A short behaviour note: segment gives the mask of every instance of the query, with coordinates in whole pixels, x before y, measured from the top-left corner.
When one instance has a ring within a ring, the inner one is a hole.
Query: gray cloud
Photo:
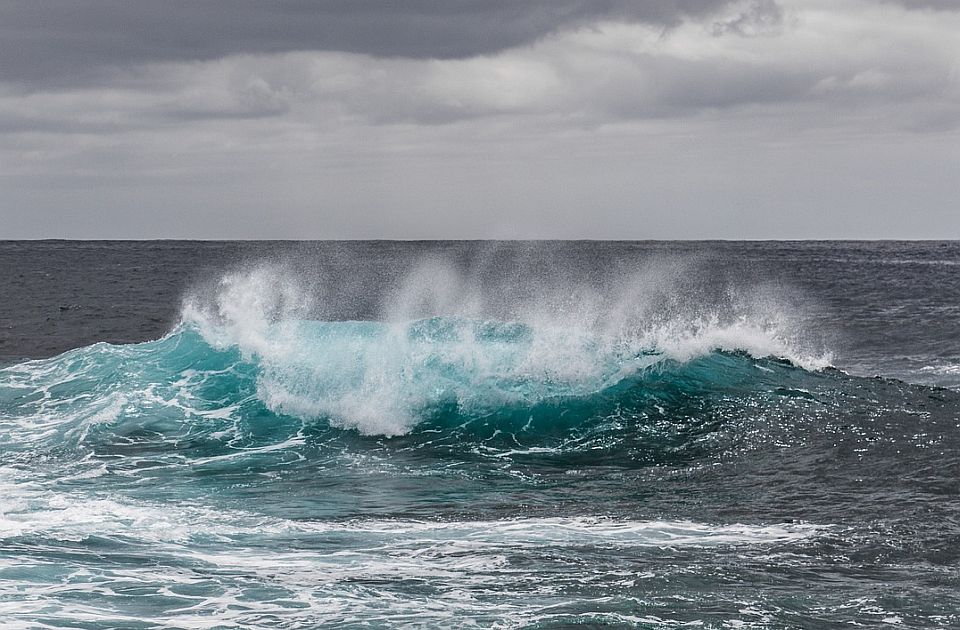
[[[55,82],[77,84],[130,65],[170,61],[209,60],[233,54],[277,53],[304,50],[340,51],[385,57],[432,58],[461,58],[494,52],[527,43],[559,30],[605,19],[639,21],[664,25],[675,24],[682,16],[703,14],[728,4],[730,0],[377,0],[253,0],[215,1],[173,0],[162,2],[121,0],[5,0],[0,7],[0,80],[36,86]]]
[[[960,234],[956,165],[960,159],[960,16],[951,0],[706,0],[692,1],[565,0],[252,2],[77,0],[0,0],[0,236],[365,237],[437,237],[946,236]]]
[[[926,10],[930,9],[946,11],[960,11],[960,3],[955,0],[879,0],[887,3],[896,4],[908,9]]]
[[[326,51],[234,55],[205,61],[149,63],[113,76],[108,84],[0,92],[0,133],[39,132],[107,135],[138,129],[196,129],[209,122],[272,120],[326,133],[335,127],[363,125],[442,125],[477,119],[523,120],[527,127],[537,120],[564,119],[571,125],[591,128],[626,120],[685,118],[748,107],[791,118],[818,112],[812,123],[935,131],[952,129],[960,118],[960,91],[955,70],[960,15],[944,17],[899,9],[900,17],[891,21],[888,8],[863,0],[849,0],[834,12],[802,11],[807,0],[781,5],[768,0],[744,0],[699,19],[689,19],[667,31],[657,24],[608,21],[589,28],[562,31],[524,46],[476,57],[441,59],[386,57]]]
[[[778,33],[784,20],[784,11],[774,0],[757,0],[756,2],[748,6],[735,17],[715,22],[711,30],[717,36],[733,33],[743,36],[772,35]]]

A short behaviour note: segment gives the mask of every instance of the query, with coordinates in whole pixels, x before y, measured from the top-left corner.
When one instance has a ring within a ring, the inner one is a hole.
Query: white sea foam
[[[518,518],[490,521],[446,521],[375,519],[360,519],[343,522],[293,520],[259,515],[249,512],[184,504],[174,505],[107,496],[88,496],[47,489],[42,484],[30,483],[23,471],[5,468],[0,469],[0,539],[29,535],[61,540],[80,540],[88,536],[121,537],[144,543],[180,543],[212,538],[223,540],[254,533],[259,537],[299,534],[339,535],[367,542],[370,550],[388,549],[423,554],[433,548],[446,554],[470,549],[567,545],[600,545],[630,547],[670,547],[784,543],[803,539],[824,530],[821,526],[806,524],[759,525],[736,524],[710,524],[685,521],[635,521],[593,517],[557,518]]]
[[[0,468],[0,539],[39,538],[49,546],[72,546],[93,536],[117,546],[117,563],[102,543],[97,546],[107,562],[72,563],[35,557],[29,566],[40,575],[56,570],[57,580],[0,582],[0,616],[8,627],[34,627],[38,601],[52,619],[67,615],[72,622],[123,625],[149,623],[175,628],[256,627],[268,618],[295,625],[343,624],[353,620],[364,623],[449,625],[460,619],[483,626],[482,618],[494,618],[501,627],[521,626],[524,620],[551,618],[567,589],[592,583],[626,589],[657,575],[649,570],[622,571],[621,559],[638,554],[674,554],[683,549],[731,551],[796,543],[820,535],[826,528],[807,524],[764,525],[628,520],[592,517],[449,521],[363,519],[344,522],[298,521],[209,506],[149,502],[116,496],[88,496],[52,490],[30,481],[24,471]],[[563,559],[581,557],[585,548],[594,558],[594,569],[587,572]],[[111,608],[86,602],[128,602],[131,589],[137,590],[137,613],[126,606]],[[15,568],[24,575],[18,559],[0,558],[0,572]],[[531,581],[530,560],[551,577]],[[147,552],[154,561],[129,563],[118,560]],[[396,584],[421,584],[422,596],[414,589],[397,591]],[[307,546],[290,546],[290,539],[315,541]],[[667,564],[656,571],[674,571]]]
[[[383,297],[382,323],[353,322],[336,325],[310,321],[311,306],[323,301],[282,265],[263,265],[225,275],[215,288],[186,299],[182,318],[216,348],[235,348],[259,365],[258,394],[270,409],[301,417],[325,417],[335,424],[369,434],[397,435],[409,431],[426,407],[450,401],[462,409],[488,409],[507,404],[532,404],[556,395],[581,396],[596,392],[663,360],[685,363],[715,351],[743,351],[755,357],[781,357],[810,370],[829,365],[829,355],[804,350],[802,321],[773,290],[730,288],[705,301],[704,292],[685,287],[683,264],[655,265],[595,287],[581,284],[542,284],[522,299],[477,284],[443,261],[429,260],[413,269],[397,288]]]
[[[938,375],[955,376],[960,375],[960,364],[942,364],[940,365],[931,365],[920,368],[920,372],[930,373]]]

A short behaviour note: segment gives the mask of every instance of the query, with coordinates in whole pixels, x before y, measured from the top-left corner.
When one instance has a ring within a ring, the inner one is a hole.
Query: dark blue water
[[[101,243],[0,243],[0,625],[6,628],[700,627],[711,628],[959,627],[960,606],[960,243]]]

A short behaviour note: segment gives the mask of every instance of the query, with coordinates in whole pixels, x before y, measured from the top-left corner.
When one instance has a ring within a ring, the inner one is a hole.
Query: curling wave
[[[181,324],[160,340],[133,345],[96,344],[55,357],[3,367],[0,391],[0,444],[16,451],[44,447],[117,452],[152,445],[190,454],[197,462],[295,450],[318,433],[345,431],[361,436],[385,436],[443,448],[512,456],[567,457],[604,452],[615,462],[657,461],[664,453],[681,451],[747,407],[785,396],[810,398],[830,357],[803,351],[788,317],[762,299],[707,307],[693,299],[636,300],[581,299],[560,309],[556,301],[522,308],[512,320],[484,315],[484,308],[438,308],[435,299],[412,298],[409,286],[381,321],[322,321],[311,317],[313,295],[272,267],[225,275],[210,292],[185,299]],[[413,318],[410,304],[424,304],[453,314]],[[697,305],[678,310],[677,303]]]
[[[388,436],[406,434],[420,423],[461,423],[473,419],[499,420],[504,427],[512,421],[569,422],[568,415],[583,421],[615,412],[639,412],[684,396],[695,397],[726,389],[765,390],[803,370],[771,352],[763,362],[738,347],[696,339],[685,342],[711,349],[699,355],[681,354],[664,346],[614,343],[562,330],[541,331],[522,324],[442,318],[405,323],[296,321],[279,324],[264,333],[270,350],[249,354],[243,347],[214,342],[195,323],[185,323],[167,336],[154,342],[122,346],[97,344],[46,360],[32,361],[3,368],[3,423],[20,423],[19,431],[5,430],[4,437],[65,438],[79,443],[100,426],[123,426],[126,431],[175,431],[184,422],[232,423],[259,420],[268,413],[280,424],[283,417],[326,422],[335,427]],[[733,337],[730,329],[712,332],[719,340]]]

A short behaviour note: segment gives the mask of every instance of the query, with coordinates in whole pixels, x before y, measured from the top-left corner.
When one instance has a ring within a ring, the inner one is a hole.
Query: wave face
[[[181,324],[158,341],[120,346],[99,343],[48,359],[6,367],[4,408],[10,418],[30,418],[29,426],[5,432],[11,443],[73,445],[140,432],[217,435],[224,445],[236,445],[251,428],[266,439],[298,439],[303,430],[352,430],[364,436],[393,437],[435,431],[458,434],[469,446],[490,439],[516,447],[522,440],[534,447],[543,436],[588,433],[613,421],[652,426],[664,418],[698,420],[701,403],[733,394],[746,398],[793,381],[815,378],[805,371],[827,366],[828,358],[804,356],[779,326],[783,320],[741,309],[722,314],[685,313],[644,325],[623,316],[623,304],[612,314],[604,302],[546,319],[542,307],[514,322],[459,314],[395,321],[318,321],[304,318],[310,303],[303,290],[276,268],[262,267],[224,277],[211,295],[186,299]],[[617,443],[630,436],[606,427]]]
[[[691,287],[672,263],[600,291],[588,285],[539,288],[520,301],[515,294],[490,294],[438,261],[427,261],[386,297],[375,320],[323,320],[324,295],[278,264],[261,265],[227,274],[187,295],[179,324],[160,340],[124,345],[98,343],[49,358],[0,367],[0,618],[6,627],[450,627],[674,627],[678,625],[784,627],[893,623],[948,627],[960,621],[952,566],[960,508],[950,500],[958,468],[960,393],[885,379],[855,377],[836,369],[785,301],[761,288]],[[938,597],[895,599],[889,561],[924,580]]]
[[[184,324],[159,341],[125,346],[98,344],[46,360],[25,363],[3,369],[4,444],[12,449],[45,446],[80,448],[133,435],[213,435],[223,449],[298,438],[305,431],[353,430],[362,435],[391,437],[432,432],[456,434],[467,448],[493,439],[509,448],[523,443],[539,447],[553,436],[607,431],[609,439],[620,443],[631,437],[612,424],[654,425],[660,420],[699,422],[700,407],[707,401],[734,394],[746,400],[760,393],[785,392],[790,384],[818,378],[780,358],[757,359],[742,351],[713,350],[682,360],[659,348],[613,343],[559,329],[543,331],[521,324],[437,317],[408,323],[288,321],[259,330],[256,353],[216,337],[224,331],[204,332],[194,324]]]
[[[362,434],[401,435],[442,411],[467,419],[485,416],[522,415],[528,411],[568,404],[585,408],[616,396],[613,390],[634,395],[644,387],[630,387],[658,373],[681,370],[682,365],[720,351],[745,353],[755,357],[778,356],[805,367],[825,367],[829,358],[803,356],[778,311],[771,315],[769,304],[725,305],[725,312],[673,308],[669,316],[645,322],[636,292],[615,302],[581,291],[560,299],[542,296],[509,319],[484,316],[492,309],[467,291],[446,269],[434,263],[417,271],[390,306],[386,321],[312,321],[302,318],[310,303],[302,288],[270,267],[226,276],[212,297],[188,299],[184,309],[184,323],[174,336],[197,332],[212,349],[234,350],[255,366],[258,398],[272,411],[303,418],[324,418],[336,427],[357,429]],[[413,318],[424,305],[451,315]],[[435,289],[438,276],[443,289]]]

